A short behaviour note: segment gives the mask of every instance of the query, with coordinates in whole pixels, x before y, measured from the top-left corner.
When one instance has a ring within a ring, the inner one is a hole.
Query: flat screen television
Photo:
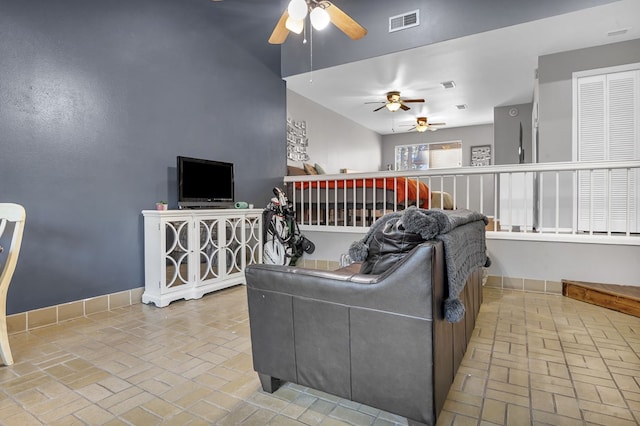
[[[178,204],[180,208],[228,208],[234,206],[234,167],[233,163],[178,156],[177,161],[178,187]]]

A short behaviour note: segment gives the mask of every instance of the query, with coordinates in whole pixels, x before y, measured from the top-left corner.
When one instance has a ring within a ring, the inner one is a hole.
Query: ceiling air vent
[[[419,10],[409,12],[395,16],[389,18],[389,32],[393,32],[417,26],[419,25]]]
[[[465,104],[458,104],[460,105],[455,105],[455,109],[456,108],[459,110],[463,110],[467,109],[467,105]]]

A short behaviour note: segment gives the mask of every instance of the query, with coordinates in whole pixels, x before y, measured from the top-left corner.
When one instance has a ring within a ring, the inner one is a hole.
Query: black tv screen
[[[232,207],[234,203],[234,167],[232,163],[178,156],[177,161],[178,183],[178,203],[180,207],[204,207],[219,208]]]

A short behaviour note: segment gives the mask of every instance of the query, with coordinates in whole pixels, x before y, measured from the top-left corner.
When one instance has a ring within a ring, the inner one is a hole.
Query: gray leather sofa
[[[421,244],[402,260],[380,275],[359,275],[357,264],[333,272],[263,264],[248,266],[246,275],[254,368],[258,373],[264,390],[273,393],[283,381],[296,383],[406,417],[410,424],[435,424],[471,336],[482,299],[482,271],[479,267],[469,277],[460,298],[466,307],[465,316],[461,322],[451,323],[444,320],[443,304],[448,293],[442,241],[428,241]]]

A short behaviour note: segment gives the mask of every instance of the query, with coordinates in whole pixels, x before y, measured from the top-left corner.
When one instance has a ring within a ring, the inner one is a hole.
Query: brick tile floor
[[[177,301],[163,309],[139,304],[9,336],[15,362],[11,367],[0,366],[0,424],[5,425],[321,425],[405,425],[406,420],[392,414],[289,383],[273,394],[263,393],[252,366],[245,287],[237,286],[190,301]],[[640,319],[560,296],[484,288],[484,300],[474,333],[437,425],[634,425],[640,423]]]

